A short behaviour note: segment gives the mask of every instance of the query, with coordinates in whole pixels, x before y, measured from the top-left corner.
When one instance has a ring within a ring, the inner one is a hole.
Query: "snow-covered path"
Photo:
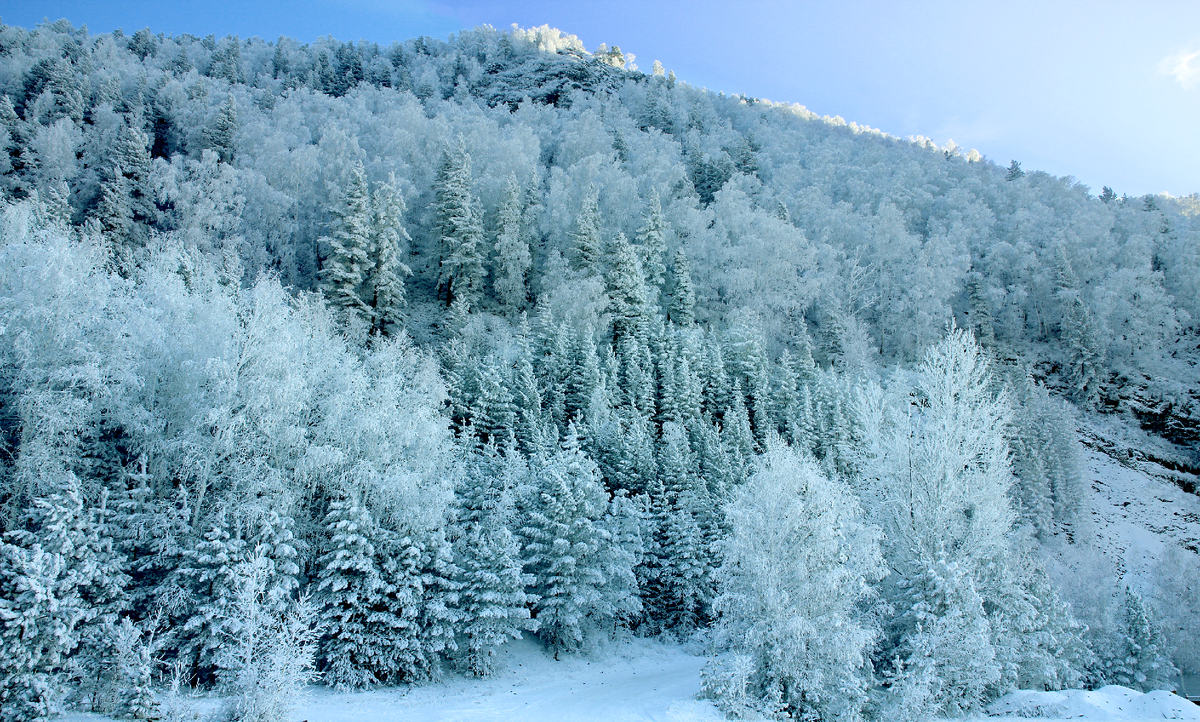
[[[420,722],[503,720],[515,722],[569,722],[597,720],[630,721],[636,720],[671,721],[722,719],[710,703],[698,701],[699,673],[705,659],[689,654],[679,647],[648,640],[633,640],[591,657],[569,657],[557,662],[540,648],[537,641],[529,638],[506,646],[502,669],[494,677],[482,681],[451,677],[443,683],[404,690],[386,690],[346,695],[319,688],[303,705],[299,718],[314,722],[362,722],[366,720]]]
[[[607,648],[585,657],[565,656],[559,662],[544,652],[538,640],[530,637],[504,646],[498,672],[486,680],[467,679],[450,673],[441,683],[343,694],[321,686],[312,686],[304,697],[295,701],[294,720],[312,722],[716,722],[724,719],[710,702],[696,698],[700,690],[700,670],[706,660],[677,645],[637,638],[609,644]],[[214,697],[184,698],[176,718],[180,722],[203,720],[217,710],[220,701]],[[108,717],[76,713],[67,715],[62,722],[100,722]]]

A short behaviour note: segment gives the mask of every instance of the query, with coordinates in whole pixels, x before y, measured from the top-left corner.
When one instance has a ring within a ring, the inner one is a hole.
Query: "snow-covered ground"
[[[548,722],[622,721],[705,722],[725,719],[709,701],[696,699],[700,689],[700,670],[706,659],[689,653],[680,645],[635,638],[611,644],[591,656],[554,659],[532,637],[504,646],[501,670],[487,680],[473,680],[450,674],[442,683],[355,693],[339,693],[323,687],[313,687],[305,698],[297,701],[294,719],[314,722],[447,722],[461,721]],[[201,718],[216,710],[220,700],[202,697],[182,700],[192,710],[182,717]],[[74,713],[66,718],[67,722],[94,722],[108,718]]]
[[[588,656],[554,660],[532,637],[505,646],[499,672],[487,680],[473,680],[450,674],[440,683],[344,694],[316,685],[296,704],[295,719],[310,722],[448,722],[454,721],[557,722],[611,721],[706,722],[725,719],[709,701],[699,699],[701,670],[705,661],[698,648],[634,638],[612,643]],[[1194,546],[1200,542],[1200,498],[1182,490],[1169,479],[1179,474],[1151,462],[1131,460],[1121,463],[1091,445],[1083,451],[1091,490],[1089,517],[1098,545],[1134,579],[1141,577],[1159,558],[1168,542]],[[1092,692],[1013,692],[989,706],[986,719],[1088,720],[1094,722],[1176,719],[1200,721],[1200,707],[1167,692],[1140,693],[1112,685]],[[218,709],[218,699],[202,697],[182,699],[184,710],[176,719],[202,719]],[[72,713],[67,722],[96,722],[107,718]]]
[[[988,719],[1014,719],[1035,718],[1053,720],[1086,720],[1098,722],[1114,722],[1160,720],[1200,720],[1200,707],[1176,695],[1163,691],[1156,691],[1144,694],[1119,686],[1107,686],[1095,691],[1072,690],[1061,692],[1044,692],[1018,691],[1005,696],[988,707]]]

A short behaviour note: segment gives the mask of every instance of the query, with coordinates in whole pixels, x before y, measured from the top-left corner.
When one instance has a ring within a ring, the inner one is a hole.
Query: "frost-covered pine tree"
[[[515,175],[509,177],[503,202],[499,210],[499,230],[495,247],[497,271],[493,280],[497,298],[514,314],[525,305],[527,297],[526,277],[532,262],[528,243],[524,236],[522,226],[524,207],[524,192]]]
[[[117,716],[135,719],[153,720],[161,718],[161,710],[155,695],[153,679],[156,664],[152,658],[156,645],[154,635],[140,628],[126,615],[116,624],[110,624],[106,632],[113,651],[102,666],[88,665],[85,673],[99,682],[92,691],[92,710]]]
[[[642,266],[633,247],[622,233],[618,233],[609,248],[609,271],[605,276],[606,288],[610,301],[608,311],[613,320],[615,338],[631,335],[643,338],[647,335],[650,314],[649,295]]]
[[[107,530],[108,513],[103,503],[96,508],[86,508],[76,476],[66,471],[48,496],[35,499],[27,529],[12,530],[0,547],[0,661],[4,661],[0,679],[0,720],[39,720],[54,715],[64,697],[68,658],[84,643],[83,653],[96,665],[107,655],[109,645],[104,630],[112,625],[126,604],[124,561],[114,548],[112,536]]]
[[[673,272],[674,282],[671,290],[668,314],[670,321],[681,327],[691,327],[695,321],[695,293],[691,277],[690,266],[684,249],[680,247],[676,252],[673,264]]]
[[[1109,661],[1106,676],[1110,683],[1122,685],[1145,692],[1156,690],[1172,690],[1178,672],[1168,655],[1168,648],[1158,625],[1140,594],[1127,585],[1125,589],[1120,619],[1116,630],[1116,656]]]
[[[330,303],[352,324],[362,323],[371,312],[370,305],[364,295],[364,286],[374,266],[372,231],[373,222],[370,196],[362,162],[357,160],[352,170],[349,185],[344,191],[339,208],[334,211],[336,218],[330,236],[320,239],[329,249],[329,255],[325,260],[321,271],[323,288]]]
[[[496,648],[512,639],[521,639],[523,631],[537,631],[538,621],[531,618],[530,607],[536,599],[524,590],[534,582],[534,577],[524,572],[519,539],[509,531],[514,520],[512,489],[525,475],[525,464],[516,450],[515,443],[511,443],[501,457],[493,445],[475,453],[475,462],[468,466],[469,476],[461,481],[459,498],[461,535],[457,541],[457,565],[461,571],[458,606],[463,618],[461,632],[465,640],[460,646],[463,655],[462,664],[469,673],[480,677],[489,675],[494,669]]]
[[[958,717],[978,706],[990,688],[998,685],[1002,680],[1001,667],[992,641],[993,631],[969,565],[948,558],[944,553],[902,582],[898,606],[903,609],[902,620],[907,627],[899,648],[896,668],[892,670],[886,710],[896,719],[923,719],[932,712]]]
[[[613,617],[601,591],[605,583],[604,556],[610,541],[609,531],[601,523],[607,504],[595,463],[581,450],[577,431],[571,423],[559,449],[553,456],[533,461],[534,487],[522,533],[529,570],[534,576],[533,592],[538,596],[536,617],[540,625],[539,636],[556,652],[580,650],[590,630]]]
[[[601,237],[598,191],[594,186],[589,186],[584,193],[580,210],[576,220],[576,227],[572,235],[574,247],[573,260],[575,267],[583,271],[588,275],[596,275],[600,270],[598,266],[602,258],[603,244]]]
[[[186,560],[177,572],[183,578],[182,585],[189,587],[197,602],[181,629],[189,665],[197,671],[196,677],[203,682],[212,682],[216,671],[221,667],[220,650],[226,635],[225,627],[231,615],[227,610],[233,602],[236,565],[245,559],[245,541],[230,535],[228,529],[216,524],[184,554]]]
[[[380,573],[383,583],[383,606],[376,621],[387,624],[386,640],[376,640],[385,647],[377,652],[380,667],[375,676],[388,683],[417,680],[429,677],[438,658],[437,654],[429,652],[422,635],[422,612],[426,596],[426,578],[421,568],[424,546],[412,535],[385,530],[377,547],[380,561]]]
[[[662,506],[660,561],[664,598],[661,603],[666,623],[687,634],[707,621],[714,592],[714,570],[712,545],[715,534],[712,500],[702,479],[697,475],[685,432],[679,424],[669,422],[664,424],[661,456],[659,466],[664,498]]]
[[[714,603],[719,615],[713,638],[724,652],[710,663],[703,673],[703,688],[724,709],[737,715],[753,711],[801,719],[860,720],[870,677],[868,652],[878,633],[872,620],[862,612],[861,603],[873,596],[871,584],[885,574],[877,531],[865,525],[851,489],[826,477],[808,456],[783,444],[775,438],[759,461],[758,468],[727,507],[730,535],[722,544],[724,561],[718,572],[720,594]]]
[[[204,147],[214,150],[218,155],[221,162],[232,163],[235,153],[235,140],[239,127],[237,106],[234,95],[230,93],[211,124],[203,130]]]
[[[1062,311],[1062,336],[1066,346],[1066,379],[1071,396],[1086,407],[1093,408],[1098,405],[1103,381],[1103,350],[1099,342],[1092,313],[1081,295],[1081,285],[1066,254],[1065,247],[1058,245],[1058,298]]]
[[[1073,536],[1079,521],[1079,508],[1085,497],[1074,419],[1069,403],[1051,396],[1046,388],[1032,379],[1028,374],[1016,374],[1010,378],[1014,410],[1010,438],[1013,470],[1016,480],[1011,494],[1023,522],[1030,524],[1039,538],[1045,540],[1061,531]]]
[[[266,613],[281,614],[292,607],[298,585],[297,551],[291,530],[291,519],[273,510],[258,510],[252,519],[242,520],[252,526],[243,533],[218,517],[206,534],[184,553],[184,561],[178,572],[182,583],[191,589],[197,602],[189,612],[181,631],[188,660],[201,682],[208,683],[235,673],[240,660],[230,654],[226,640],[241,633],[242,619],[233,611],[244,575],[249,573],[247,565],[253,560],[254,585],[262,586],[255,603],[265,605]]]
[[[400,322],[402,309],[406,304],[405,285],[404,278],[412,274],[412,270],[402,261],[411,239],[403,224],[406,206],[397,184],[394,173],[390,173],[388,182],[378,187],[373,195],[372,260],[369,276],[369,285],[372,292],[373,331],[386,334],[389,328]]]
[[[444,292],[448,307],[459,297],[472,304],[483,290],[483,279],[486,274],[484,240],[480,208],[471,193],[471,159],[461,137],[457,144],[447,148],[444,152],[435,183],[435,214],[440,243],[440,269],[438,282],[439,292]]]
[[[333,501],[324,522],[329,535],[326,549],[318,561],[317,588],[313,602],[318,607],[324,634],[320,644],[319,661],[325,680],[339,688],[357,689],[386,680],[390,665],[389,654],[398,621],[388,608],[385,583],[380,574],[373,537],[377,536],[375,523],[369,511],[356,499],[352,497]]]
[[[42,722],[59,714],[65,693],[63,666],[78,642],[77,628],[86,613],[69,576],[66,561],[61,555],[42,549],[40,545],[22,546],[0,541],[0,689],[0,719],[4,722]]]
[[[638,230],[636,238],[641,262],[645,273],[646,280],[651,287],[662,289],[666,276],[666,268],[664,264],[664,258],[666,254],[666,238],[668,227],[662,213],[660,198],[656,189],[651,189],[645,213],[643,226]],[[651,300],[657,302],[657,290]]]

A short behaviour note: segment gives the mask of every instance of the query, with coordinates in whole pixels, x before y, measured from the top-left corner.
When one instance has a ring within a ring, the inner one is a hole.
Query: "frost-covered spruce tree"
[[[471,159],[466,149],[464,140],[460,137],[458,142],[444,151],[435,183],[435,203],[434,208],[440,244],[440,268],[438,280],[439,293],[445,293],[446,306],[451,306],[457,297],[471,304],[483,290],[483,279],[486,274],[484,241],[480,210],[471,193]]]
[[[35,545],[29,548],[4,542],[0,546],[0,632],[0,720],[7,722],[41,722],[59,714],[65,693],[63,667],[78,641],[76,629],[84,614],[81,603],[67,575],[64,558]]]
[[[1014,375],[1010,379],[1014,409],[1011,430],[1012,467],[1016,480],[1011,494],[1023,522],[1030,524],[1039,538],[1045,540],[1061,531],[1073,536],[1079,517],[1079,507],[1085,498],[1074,420],[1069,403],[1052,397],[1046,388],[1032,379],[1028,374]]]
[[[589,186],[584,193],[580,210],[576,220],[576,227],[572,234],[573,242],[573,264],[588,275],[594,275],[600,271],[599,266],[603,253],[598,202],[599,191],[593,186]]]
[[[239,127],[239,122],[236,102],[234,96],[231,92],[211,123],[203,132],[204,147],[212,149],[218,154],[220,161],[227,163],[232,163],[235,153],[235,140]]]
[[[416,670],[418,674],[432,676],[439,674],[438,661],[458,652],[457,631],[463,619],[460,607],[461,571],[455,561],[452,543],[447,537],[447,529],[443,526],[426,531],[422,543],[423,552],[420,558],[421,570],[422,598],[418,619],[421,648],[421,666]]]
[[[461,633],[465,639],[460,645],[463,667],[474,676],[486,676],[493,672],[496,648],[512,639],[521,639],[523,631],[537,631],[538,621],[531,618],[530,607],[536,599],[525,591],[535,578],[524,572],[519,539],[509,531],[514,520],[512,490],[525,476],[525,463],[518,452],[514,441],[510,443],[502,457],[492,445],[474,453],[466,476],[460,481],[459,510],[460,535],[456,543],[457,565],[461,572],[458,607],[462,615]]]
[[[711,661],[702,675],[705,692],[727,711],[739,715],[753,711],[799,719],[860,720],[870,674],[868,652],[878,633],[871,619],[861,611],[861,603],[873,594],[871,583],[884,575],[878,532],[865,525],[851,489],[825,476],[808,456],[774,438],[756,469],[727,508],[730,533],[722,545],[724,560],[718,572],[719,590],[714,638],[723,653]]]
[[[515,313],[523,307],[527,299],[526,277],[531,267],[530,249],[522,231],[524,204],[524,192],[515,175],[511,175],[507,183],[504,200],[499,210],[499,231],[495,247],[497,272],[494,277],[494,285],[497,297],[507,308],[510,313]]]
[[[147,633],[126,616],[106,630],[112,650],[100,667],[91,665],[84,671],[99,682],[91,691],[91,707],[94,711],[127,718],[151,720],[161,718],[161,710],[155,695],[153,680],[156,663],[152,658],[157,646],[153,634]]]
[[[1001,665],[992,641],[993,631],[969,565],[942,554],[899,585],[909,593],[899,595],[898,606],[905,611],[900,615],[908,627],[902,641],[897,669],[891,670],[889,697],[885,706],[888,715],[898,719],[923,719],[932,712],[958,717],[978,706],[985,694],[1002,681]]]
[[[664,258],[666,254],[666,238],[668,227],[662,213],[660,198],[656,189],[651,189],[646,209],[643,226],[638,230],[636,238],[642,267],[645,271],[646,280],[651,287],[661,290],[666,279],[666,268],[664,264]],[[651,296],[651,301],[657,302],[657,290]]]
[[[1127,586],[1125,590],[1120,619],[1116,631],[1116,654],[1107,662],[1106,677],[1109,682],[1146,692],[1154,690],[1172,690],[1178,671],[1170,659],[1168,649],[1159,626],[1139,593]]]
[[[124,573],[124,561],[114,549],[104,505],[90,509],[85,506],[76,476],[66,471],[48,496],[35,499],[27,529],[12,530],[0,547],[0,661],[4,662],[0,676],[0,719],[43,719],[54,714],[65,695],[70,657],[81,649],[94,667],[104,662],[110,650],[109,637],[103,632],[115,622],[126,603],[125,587],[130,578]],[[83,669],[86,682],[95,670]]]
[[[1065,376],[1072,398],[1087,407],[1094,408],[1099,404],[1103,375],[1104,353],[1098,339],[1092,312],[1081,295],[1081,285],[1066,254],[1065,248],[1060,244],[1057,249],[1058,283],[1057,294],[1062,314],[1061,333],[1067,352]]]
[[[218,517],[208,532],[184,553],[184,563],[177,572],[197,600],[182,628],[183,648],[200,682],[209,683],[235,672],[238,659],[230,655],[225,640],[240,633],[242,621],[232,610],[246,564],[254,559],[256,584],[262,586],[260,602],[272,613],[281,614],[291,607],[298,584],[297,552],[291,530],[291,519],[273,510],[260,510],[248,535],[239,536],[240,531]]]
[[[323,288],[331,304],[340,311],[349,323],[362,322],[370,312],[368,300],[364,296],[364,284],[374,265],[371,200],[362,163],[357,160],[351,172],[350,184],[344,191],[340,205],[334,212],[336,218],[330,236],[321,238],[321,242],[329,247],[329,253],[321,269]]]
[[[1200,566],[1197,562],[1197,554],[1180,546],[1170,545],[1159,559],[1154,571],[1157,582],[1150,598],[1154,601],[1156,616],[1161,620],[1164,637],[1173,649],[1172,660],[1183,674],[1200,674],[1200,649],[1188,642],[1200,636]]]
[[[716,532],[712,500],[703,481],[695,471],[685,432],[679,424],[669,422],[664,424],[661,456],[659,466],[664,498],[661,504],[661,544],[659,561],[665,598],[661,602],[666,624],[686,634],[707,622],[714,591],[714,571],[712,545]]]
[[[474,398],[468,411],[475,431],[482,443],[491,443],[499,446],[514,438],[514,431],[517,427],[518,411],[509,381],[505,377],[499,360],[492,354],[484,359],[475,363],[472,374],[475,388]]]
[[[641,618],[643,607],[636,570],[645,560],[647,544],[647,500],[645,495],[630,497],[623,489],[612,495],[604,520],[610,543],[601,563],[605,581],[601,591],[616,625],[628,625]]]
[[[996,690],[1018,689],[1040,689],[1053,690],[1079,687],[1092,660],[1091,652],[1082,637],[1083,627],[1074,617],[1071,606],[1060,599],[1045,570],[1029,553],[1020,554],[1013,551],[1003,563],[990,565],[985,578],[995,654],[1001,670],[1001,678]]]
[[[196,603],[180,631],[188,665],[196,670],[196,678],[202,682],[211,683],[217,670],[221,666],[220,651],[226,632],[227,609],[232,603],[236,567],[245,557],[245,542],[241,539],[231,536],[228,529],[215,523],[192,547],[184,552],[185,561],[178,571],[184,585],[191,590]]]
[[[393,635],[399,622],[388,607],[386,585],[380,574],[373,538],[377,536],[375,523],[369,511],[354,496],[332,502],[324,522],[328,536],[327,546],[318,561],[317,587],[313,603],[318,607],[324,634],[320,643],[319,664],[327,682],[339,688],[355,689],[386,680]]]
[[[372,260],[369,276],[369,285],[372,292],[373,331],[388,334],[388,329],[400,322],[402,309],[406,303],[404,278],[412,274],[412,270],[401,260],[407,250],[411,239],[403,224],[406,207],[394,174],[390,173],[388,182],[378,187],[373,195]]]
[[[610,534],[601,521],[608,505],[596,465],[581,449],[577,432],[573,423],[568,428],[559,450],[547,458],[534,459],[531,470],[535,480],[522,536],[526,539],[525,550],[529,570],[534,576],[533,593],[537,595],[536,616],[540,626],[539,635],[555,652],[579,650],[591,629],[612,620],[615,606],[603,596],[605,555],[610,543]]]
[[[608,311],[613,320],[614,327],[613,334],[616,339],[626,335],[644,338],[648,332],[648,327],[651,310],[645,277],[641,263],[634,248],[622,233],[618,233],[610,245],[608,254],[610,271],[606,274],[606,288],[610,301]]]
[[[376,653],[379,666],[376,677],[387,682],[410,681],[428,677],[438,657],[428,651],[422,637],[421,618],[425,595],[425,580],[421,566],[424,547],[410,535],[385,530],[377,547],[380,561],[380,574],[383,584],[383,608],[378,611],[377,621],[387,626],[386,639],[377,639],[377,643],[386,645]]]
[[[670,303],[668,311],[669,320],[679,326],[686,328],[691,327],[695,322],[695,293],[690,270],[690,266],[684,249],[680,247],[675,253],[673,265],[673,276],[674,280],[670,295]]]

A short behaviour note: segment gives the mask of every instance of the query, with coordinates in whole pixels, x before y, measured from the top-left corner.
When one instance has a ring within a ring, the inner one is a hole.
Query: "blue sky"
[[[722,91],[803,104],[819,114],[838,115],[900,136],[925,135],[941,145],[951,139],[1004,165],[1016,158],[1027,169],[1074,176],[1097,192],[1103,184],[1130,195],[1165,191],[1177,196],[1200,191],[1200,2],[1107,2],[1103,0],[1038,2],[862,2],[741,0],[737,2],[591,1],[303,0],[256,2],[132,0],[0,0],[0,17],[5,23],[26,26],[63,17],[94,32],[149,27],[156,32],[277,37],[284,34],[306,42],[322,35],[384,43],[420,35],[445,36],[463,27],[548,24],[579,36],[589,50],[604,42],[635,54],[640,68],[647,70],[656,58],[688,83]]]

